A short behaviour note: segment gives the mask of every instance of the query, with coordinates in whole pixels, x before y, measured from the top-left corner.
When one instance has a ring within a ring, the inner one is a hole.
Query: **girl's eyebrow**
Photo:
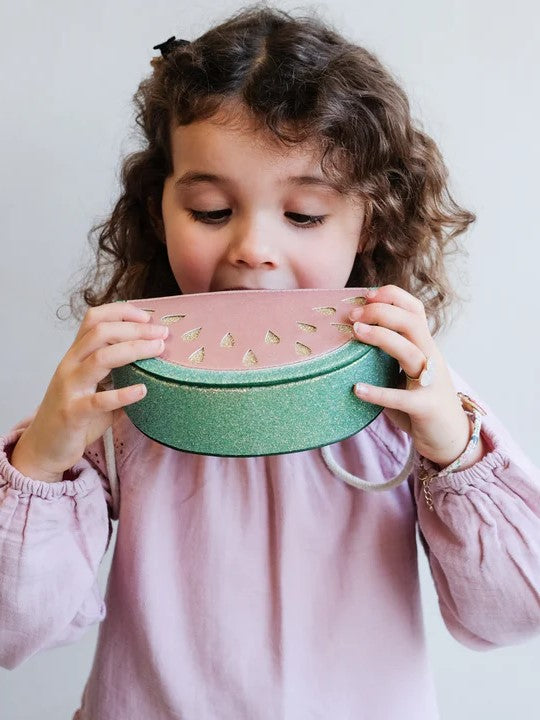
[[[343,194],[343,188],[340,183],[332,181],[331,179],[317,176],[304,175],[298,176],[290,176],[278,181],[276,185],[289,184],[298,187],[307,187],[311,186],[329,190]],[[187,188],[195,185],[199,183],[207,182],[230,186],[235,184],[233,179],[220,175],[207,173],[196,171],[187,171],[175,180],[174,184],[176,188]]]

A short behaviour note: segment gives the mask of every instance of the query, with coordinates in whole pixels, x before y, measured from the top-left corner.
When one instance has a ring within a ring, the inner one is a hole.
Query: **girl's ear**
[[[151,225],[160,243],[166,244],[165,234],[163,221],[160,208],[157,207],[154,197],[149,197],[147,201],[147,209],[149,216]]]
[[[371,204],[368,200],[364,200],[363,210],[363,214],[362,223],[360,231],[360,235],[357,248],[357,253],[362,254],[363,250],[369,239],[371,219],[372,215],[372,208]]]
[[[361,255],[367,242],[368,238],[368,234],[367,230],[364,226],[361,231],[359,240],[357,248],[357,255]]]

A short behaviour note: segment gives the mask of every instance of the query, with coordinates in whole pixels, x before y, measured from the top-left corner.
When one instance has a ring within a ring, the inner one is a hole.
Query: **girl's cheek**
[[[206,292],[209,286],[215,270],[215,263],[210,252],[199,249],[196,244],[191,243],[187,243],[180,246],[174,244],[168,247],[169,261],[173,274],[183,293]]]

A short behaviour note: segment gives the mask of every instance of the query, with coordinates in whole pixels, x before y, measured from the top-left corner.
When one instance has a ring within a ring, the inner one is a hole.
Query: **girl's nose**
[[[247,265],[253,268],[263,265],[276,266],[279,264],[276,244],[272,242],[272,239],[264,229],[259,227],[258,229],[252,228],[248,230],[239,231],[235,238],[231,242],[228,251],[228,259],[231,264],[236,265]]]

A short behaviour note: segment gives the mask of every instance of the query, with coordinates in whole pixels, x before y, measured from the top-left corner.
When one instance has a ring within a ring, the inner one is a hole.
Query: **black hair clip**
[[[178,47],[190,44],[190,41],[182,39],[176,39],[174,35],[165,41],[153,47],[156,50],[160,50],[162,56],[165,57],[173,50]]]

